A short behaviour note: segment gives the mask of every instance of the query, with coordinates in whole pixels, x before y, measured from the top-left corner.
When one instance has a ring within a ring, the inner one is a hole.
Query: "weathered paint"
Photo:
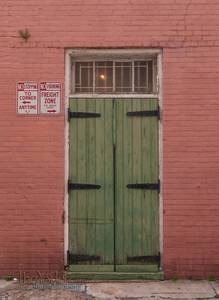
[[[145,111],[158,111],[158,99],[152,99],[81,99],[70,99],[70,111],[72,115],[70,119],[70,145],[69,149],[70,165],[70,182],[76,184],[91,184],[98,185],[99,189],[93,189],[69,190],[69,253],[78,257],[78,262],[70,262],[72,271],[121,271],[126,272],[141,271],[158,271],[158,267],[149,262],[136,261],[133,257],[154,256],[159,256],[159,197],[158,190],[130,189],[126,185],[138,183],[144,183],[155,184],[159,182],[158,147],[158,116],[143,117],[126,115],[128,114]],[[80,255],[88,257],[86,261],[80,261]]]
[[[76,183],[93,184],[100,185],[101,189],[81,190],[71,190],[69,196],[69,251],[75,255],[99,255],[101,260],[89,262],[84,262],[85,264],[110,265],[113,267],[108,271],[113,271],[114,257],[114,205],[113,196],[114,192],[113,185],[113,163],[112,118],[112,100],[79,99],[70,99],[70,110],[74,112],[91,112],[100,114],[100,117],[90,118],[72,118],[70,121],[70,146],[69,150],[70,164],[70,181]],[[107,270],[110,268],[106,266]]]
[[[79,0],[49,1],[32,0],[28,1],[2,0],[0,6],[0,71],[1,102],[0,111],[0,133],[1,137],[0,150],[0,199],[1,203],[0,234],[0,255],[1,274],[19,270],[31,271],[42,270],[51,271],[64,268],[63,244],[64,240],[62,218],[64,203],[64,114],[51,118],[44,116],[16,116],[16,83],[20,81],[51,81],[64,83],[64,53],[66,48],[163,48],[163,108],[162,115],[163,137],[163,188],[162,193],[164,213],[163,232],[164,247],[163,258],[163,268],[167,278],[175,275],[183,277],[193,276],[200,277],[212,275],[219,276],[219,266],[218,199],[219,195],[218,178],[219,174],[218,135],[219,119],[218,106],[219,94],[218,90],[219,76],[219,42],[218,25],[219,5],[217,0],[192,0],[184,1],[166,0],[146,1],[111,0],[102,2],[93,0],[83,2]],[[18,30],[29,29],[31,36],[26,43],[19,35]]]
[[[158,117],[139,117],[127,116],[127,112],[146,111],[158,110],[158,99],[115,99],[116,112],[116,185],[115,206],[116,214],[116,260],[117,270],[121,270],[120,265],[127,265],[126,270],[132,271],[133,267],[136,271],[136,268],[136,261],[129,261],[127,257],[146,256],[159,256],[159,194],[157,190],[132,189],[127,188],[127,184],[144,183],[158,183],[159,179],[158,128]],[[141,262],[142,265],[147,264]]]

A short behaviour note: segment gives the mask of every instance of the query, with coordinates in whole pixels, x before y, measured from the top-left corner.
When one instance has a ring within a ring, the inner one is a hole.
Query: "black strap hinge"
[[[100,113],[90,112],[73,112],[69,110],[68,111],[68,119],[70,120],[72,118],[96,118],[101,117],[101,114]]]
[[[68,182],[68,190],[80,190],[95,189],[100,189],[101,187],[101,185],[93,184],[76,183],[74,183]]]
[[[127,112],[127,116],[134,117],[158,117],[156,118],[160,119],[160,110],[158,106],[157,110],[151,110],[137,111]]]
[[[68,250],[68,264],[80,264],[81,262],[85,262],[100,261],[101,259],[101,257],[96,255],[87,255],[75,254],[71,254]]]
[[[159,183],[141,183],[129,184],[128,183],[127,188],[132,189],[139,189],[154,190],[158,190],[159,193],[160,191],[160,181],[157,182]]]
[[[156,264],[160,265],[160,252],[158,255],[152,256],[137,256],[127,257],[127,262],[130,263],[139,262],[147,264]]]

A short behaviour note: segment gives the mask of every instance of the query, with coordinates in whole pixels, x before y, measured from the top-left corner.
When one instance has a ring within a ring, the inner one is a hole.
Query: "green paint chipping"
[[[139,117],[127,116],[128,112],[156,110],[158,104],[157,100],[127,99],[118,99],[116,102],[116,122],[117,126],[116,153],[116,260],[117,270],[121,271],[121,265],[126,267],[122,269],[127,272],[140,271],[148,272],[149,267],[136,257],[155,256],[159,254],[159,195],[157,190],[131,189],[126,188],[128,184],[145,183],[157,183],[159,178],[158,159],[158,121],[156,117]],[[158,266],[154,266],[152,261],[153,271],[158,271]]]
[[[101,189],[81,190],[76,190],[70,191],[69,205],[70,219],[69,225],[70,243],[70,253],[77,255],[83,255],[98,256],[100,260],[86,261],[78,261],[75,267],[75,271],[78,271],[80,265],[86,265],[80,269],[88,272],[89,270],[96,271],[113,271],[114,257],[113,248],[114,250],[114,219],[113,192],[113,156],[112,115],[113,101],[89,99],[75,99],[70,101],[70,109],[74,112],[98,112],[101,116],[97,118],[73,118],[70,122],[70,180],[75,183],[96,184],[100,185]]]
[[[151,117],[128,116],[127,112],[151,111],[158,109],[158,99],[70,99],[70,111],[75,112],[87,112],[98,113],[101,117],[81,118],[70,118],[70,167],[69,178],[72,183],[96,184],[102,187],[97,190],[93,189],[87,190],[70,190],[69,195],[69,250],[72,255],[91,257],[98,256],[98,260],[77,261],[70,265],[71,272],[96,272],[96,278],[105,272],[118,272],[118,278],[123,277],[123,273],[132,274],[136,273],[138,278],[145,278],[153,272],[159,274],[158,263],[151,261],[144,262],[144,257],[154,257],[159,255],[159,190],[135,189],[126,188],[128,184],[145,183],[158,183],[159,177],[158,119],[155,115]]]

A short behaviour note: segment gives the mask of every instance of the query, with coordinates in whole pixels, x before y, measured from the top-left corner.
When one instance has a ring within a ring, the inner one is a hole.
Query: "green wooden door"
[[[113,169],[112,114],[113,100],[77,99],[70,100],[70,101],[70,110],[76,114],[70,119],[70,163],[69,178],[71,184],[75,184],[69,191],[69,259],[73,271],[114,271],[114,186]],[[84,186],[82,184],[96,185],[101,187]],[[86,116],[80,113],[89,113]]]
[[[71,271],[103,271],[136,272],[157,271],[159,254],[159,215],[158,144],[158,119],[156,114],[158,107],[158,101],[145,99],[70,99],[70,109],[72,113],[70,121],[70,174],[69,207],[69,261]]]
[[[159,178],[158,159],[159,155],[158,142],[158,119],[156,115],[158,108],[158,101],[154,99],[153,100],[131,99],[118,99],[116,102],[116,183],[116,205],[115,209],[116,215],[116,235],[115,239],[116,251],[116,270],[121,272],[126,271],[138,272],[145,271],[157,271],[159,262]]]

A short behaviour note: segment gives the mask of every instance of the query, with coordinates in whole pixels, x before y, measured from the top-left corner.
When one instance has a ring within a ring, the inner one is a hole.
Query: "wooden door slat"
[[[117,161],[116,166],[116,176],[117,180],[116,189],[116,253],[117,271],[122,270],[130,271],[134,269],[137,269],[133,262],[127,261],[127,257],[155,256],[159,255],[159,190],[130,189],[126,188],[126,184],[147,183],[158,183],[159,179],[158,127],[158,119],[156,116],[152,117],[142,116],[127,116],[127,112],[134,111],[145,111],[158,109],[158,99],[117,99],[116,103],[117,125],[116,154]],[[136,265],[144,265],[141,261]],[[143,266],[138,269],[146,270]],[[124,268],[119,266],[125,266]]]
[[[91,257],[96,255],[100,257],[100,261],[88,261],[78,262],[78,264],[87,265],[87,267],[96,265],[97,270],[102,265],[114,265],[114,215],[113,182],[113,152],[112,129],[112,100],[100,99],[70,99],[70,110],[76,112],[95,112],[102,115],[97,118],[71,118],[70,123],[70,169],[69,171],[70,181],[75,183],[94,184],[101,185],[101,188],[97,190],[71,190],[69,197],[69,252],[76,255],[86,255]]]

